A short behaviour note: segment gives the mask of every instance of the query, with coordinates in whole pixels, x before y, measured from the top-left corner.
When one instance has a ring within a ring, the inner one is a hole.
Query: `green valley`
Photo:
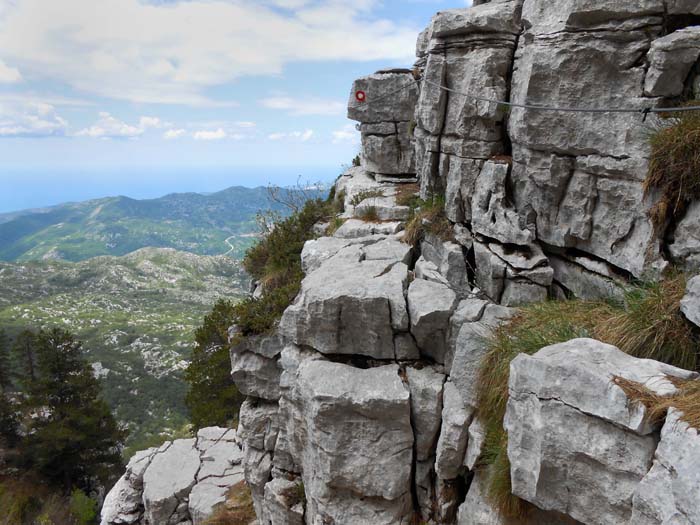
[[[76,263],[53,261],[18,263],[0,263],[0,328],[4,328],[12,335],[25,328],[58,326],[74,333],[83,343],[96,374],[103,382],[106,398],[119,420],[127,424],[131,433],[128,444],[140,446],[158,438],[161,432],[172,432],[187,422],[184,404],[185,385],[181,378],[194,342],[193,332],[218,298],[238,300],[247,286],[247,280],[237,260],[227,256],[202,256],[170,249],[145,248],[121,257],[99,257]]]

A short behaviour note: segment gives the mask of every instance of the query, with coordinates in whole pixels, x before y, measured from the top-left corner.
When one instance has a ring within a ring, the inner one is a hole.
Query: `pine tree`
[[[120,445],[126,435],[118,426],[107,405],[101,398],[100,385],[93,375],[92,370],[83,357],[81,344],[69,333],[59,329],[40,331],[35,337],[36,347],[35,378],[29,391],[28,404],[33,408],[34,414],[22,446],[25,463],[49,480],[63,485],[66,490],[76,487],[90,491],[95,480],[105,481],[121,465]]]
[[[32,384],[36,381],[37,354],[36,350],[37,340],[36,334],[29,330],[23,330],[16,338],[12,347],[12,352],[16,370],[15,374],[19,380],[20,384],[25,391],[30,389]]]
[[[7,394],[12,385],[12,371],[10,357],[9,339],[4,330],[0,329],[0,394]]]
[[[243,397],[231,379],[231,365],[228,340],[228,330],[234,320],[234,306],[230,301],[220,300],[205,318],[203,324],[195,332],[195,344],[190,364],[185,373],[185,377],[190,387],[185,400],[190,413],[191,422],[196,429],[208,426],[227,426],[237,416]]]

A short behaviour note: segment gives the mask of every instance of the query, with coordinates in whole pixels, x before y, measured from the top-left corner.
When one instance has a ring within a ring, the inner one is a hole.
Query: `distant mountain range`
[[[215,255],[226,254],[239,258],[253,241],[256,229],[255,216],[259,210],[271,209],[284,212],[284,206],[270,199],[267,188],[232,187],[222,191],[209,194],[185,193],[167,195],[158,199],[137,200],[126,197],[110,197],[76,203],[70,203],[42,209],[27,210],[0,215],[0,261],[16,262],[51,259],[79,261],[102,255],[120,256],[145,247],[171,248],[202,255]]]

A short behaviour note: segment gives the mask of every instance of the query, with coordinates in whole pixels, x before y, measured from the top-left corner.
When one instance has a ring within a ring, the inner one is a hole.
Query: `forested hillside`
[[[77,263],[53,261],[21,263],[0,263],[0,326],[12,336],[29,327],[59,327],[69,330],[83,341],[86,355],[92,364],[96,375],[102,378],[106,398],[119,420],[128,423],[131,432],[128,444],[143,444],[163,430],[174,430],[187,422],[184,404],[185,387],[181,375],[194,343],[194,331],[219,297],[235,301],[242,296],[248,281],[234,258],[221,256],[215,257],[203,256],[166,249],[146,248],[122,257],[100,257]]]

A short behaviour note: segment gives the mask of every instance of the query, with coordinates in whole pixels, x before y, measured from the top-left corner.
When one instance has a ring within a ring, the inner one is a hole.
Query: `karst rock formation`
[[[252,490],[259,525],[362,525],[417,524],[504,525],[520,522],[503,518],[487,496],[485,473],[480,467],[486,431],[480,417],[475,383],[490,331],[515,315],[519,306],[558,297],[616,298],[630,279],[658,276],[671,262],[695,274],[700,268],[700,203],[692,205],[682,219],[659,230],[648,217],[659,196],[643,190],[650,156],[649,136],[658,118],[644,111],[700,94],[700,2],[693,0],[483,0],[473,7],[439,11],[417,41],[417,62],[412,70],[384,70],[355,81],[347,112],[361,132],[361,166],[350,168],[335,184],[335,198],[344,201],[344,223],[332,234],[307,242],[301,255],[305,275],[299,294],[273,333],[232,346],[233,379],[245,396],[238,429],[245,479]],[[644,405],[631,402],[612,377],[638,381],[660,395],[674,391],[673,378],[695,378],[696,373],[633,357],[597,340],[581,338],[517,357],[511,364],[505,427],[512,493],[533,506],[525,523],[619,525],[700,524],[700,436],[671,409],[663,421],[649,421]],[[410,210],[398,196],[416,185],[422,198],[443,200],[451,231],[448,236],[426,233],[416,246],[402,241]],[[683,304],[687,318],[700,324],[700,282],[694,281]],[[635,109],[631,112],[550,111],[532,107]],[[530,107],[511,107],[491,101],[505,101]],[[364,221],[368,209],[380,220]]]

